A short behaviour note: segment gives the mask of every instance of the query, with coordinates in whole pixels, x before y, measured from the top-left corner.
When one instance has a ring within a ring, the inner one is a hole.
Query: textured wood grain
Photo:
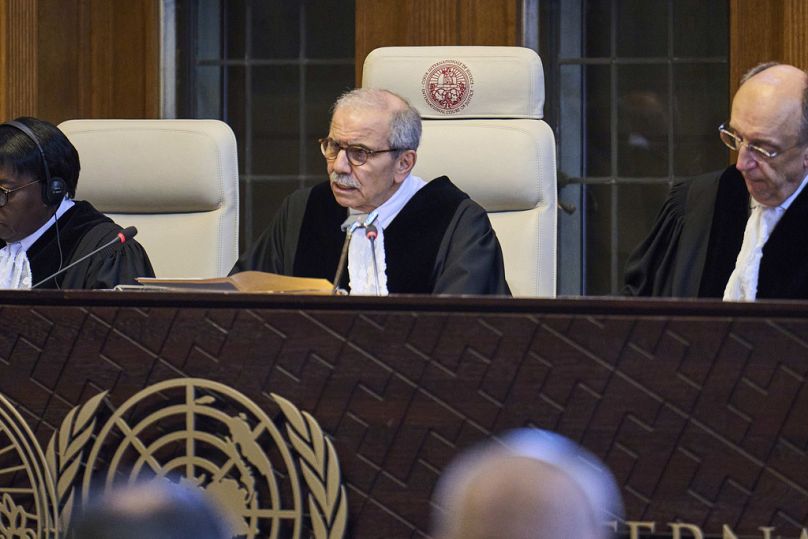
[[[36,109],[38,86],[36,65],[38,43],[37,20],[38,0],[4,0],[1,5],[0,16],[4,18],[3,31],[0,35],[3,60],[3,68],[0,74],[0,85],[4,89],[0,98],[3,111],[3,119],[36,114]]]
[[[356,59],[357,87],[361,84],[362,65],[367,54],[377,47],[388,46],[493,45],[521,45],[518,41],[521,34],[519,3],[513,0],[416,0],[409,2],[400,2],[392,0],[356,0]]]
[[[741,77],[749,69],[762,62],[775,61],[792,64],[804,69],[808,69],[808,3],[803,0],[780,0],[774,1],[730,0],[730,94],[734,95]]]
[[[0,24],[2,40],[0,71],[0,104],[3,118],[25,115],[33,115],[55,123],[72,118],[156,118],[159,114],[159,0],[134,0],[123,2],[110,2],[106,0],[1,0],[0,5]]]

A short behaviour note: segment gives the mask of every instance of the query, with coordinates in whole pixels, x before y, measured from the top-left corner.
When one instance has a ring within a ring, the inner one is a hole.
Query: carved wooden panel
[[[656,521],[658,533],[670,522],[683,521],[699,526],[706,534],[720,535],[725,523],[738,535],[760,535],[759,526],[774,526],[784,537],[797,537],[808,518],[808,427],[803,414],[808,404],[808,306],[789,304],[724,305],[714,302],[675,302],[394,299],[379,301],[344,298],[303,299],[141,294],[6,294],[0,317],[0,391],[14,402],[44,444],[70,409],[106,388],[116,406],[146,386],[181,376],[205,378],[231,386],[261,405],[275,392],[313,415],[334,440],[349,491],[349,533],[355,537],[412,537],[426,534],[430,495],[441,470],[458,451],[481,439],[513,427],[534,425],[570,436],[604,459],[621,483],[629,521]]]

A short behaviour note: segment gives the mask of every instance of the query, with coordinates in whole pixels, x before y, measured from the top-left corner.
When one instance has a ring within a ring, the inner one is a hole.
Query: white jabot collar
[[[68,210],[74,205],[74,201],[64,198],[55,212],[39,229],[22,240],[9,243],[0,250],[0,288],[7,289],[30,289],[32,285],[32,273],[27,255],[27,250]]]
[[[409,174],[391,197],[376,209],[378,216],[377,227],[386,228],[409,201],[426,183],[422,178]],[[364,213],[352,208],[348,210],[350,214],[360,214]]]
[[[377,295],[376,283],[378,282],[378,295],[387,295],[386,259],[384,244],[384,231],[411,199],[427,183],[422,179],[410,173],[404,180],[396,192],[385,202],[375,210],[378,214],[375,224],[377,229],[377,236],[372,250],[371,243],[366,236],[366,230],[361,227],[355,229],[351,237],[348,258],[349,283],[352,295]],[[373,257],[375,251],[376,268],[374,273]],[[350,213],[358,213],[352,209]]]
[[[32,274],[29,261],[26,252],[22,250],[20,242],[14,242],[4,246],[0,251],[0,288],[5,289],[30,289],[32,285]]]
[[[724,301],[754,301],[757,296],[760,266],[762,258],[762,250],[774,229],[786,211],[808,183],[807,174],[795,191],[778,206],[764,206],[750,197],[750,204],[751,212],[745,228],[742,245],[737,257],[735,267],[726,285],[723,298]]]

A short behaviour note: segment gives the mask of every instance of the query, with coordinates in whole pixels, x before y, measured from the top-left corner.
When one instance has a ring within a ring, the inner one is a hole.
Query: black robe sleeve
[[[348,212],[334,201],[327,183],[314,188],[297,191],[285,199],[270,225],[236,263],[230,274],[249,270],[301,276],[323,276],[330,279],[330,272],[335,268],[344,235],[338,227]],[[505,279],[501,250],[485,211],[461,193],[463,200],[447,219],[449,223],[437,249],[437,256],[428,258],[426,276],[432,271],[434,286],[430,291],[436,294],[511,294]],[[411,228],[398,223],[406,211],[415,211],[408,205],[396,219],[399,231],[406,231],[405,238],[398,237],[399,243],[394,242],[392,229],[385,230],[389,240],[397,245],[409,245],[403,240],[416,241],[418,236],[412,237]],[[403,256],[408,264],[398,265],[400,273],[410,274],[413,253],[408,251]],[[303,221],[309,222],[309,233],[302,234]],[[388,251],[388,272],[392,261],[396,257]],[[417,222],[424,222],[417,212],[413,218]],[[324,231],[333,229],[336,239]],[[388,287],[392,279],[388,273]],[[399,289],[391,293],[402,293]]]
[[[658,215],[653,228],[646,238],[629,257],[626,264],[624,294],[634,296],[671,296],[671,278],[674,268],[676,253],[683,226],[687,184],[683,182],[676,182],[672,187]]]
[[[648,236],[630,256],[626,264],[624,294],[638,296],[698,297],[704,268],[719,183],[719,172],[675,182],[659,213],[655,224]]]
[[[293,275],[294,267],[294,258],[297,250],[298,238],[302,225],[310,189],[297,190],[286,198],[275,215],[270,225],[237,261],[230,274],[246,271],[260,271],[286,275]]]
[[[436,279],[433,294],[462,295],[511,295],[506,279],[501,249],[495,233],[484,209],[470,199],[465,199],[458,207],[444,235],[435,262]]]
[[[154,273],[146,252],[140,244],[132,239],[123,244],[113,244],[81,263],[68,270],[59,280],[61,289],[110,289],[119,284],[138,284],[135,279],[139,277],[154,277]],[[85,234],[71,259],[75,260],[116,238],[121,228],[113,223],[104,223],[93,228]]]
[[[32,273],[32,283],[39,283],[56,272],[115,239],[122,228],[85,201],[77,201],[74,206],[58,219],[57,225],[51,226],[27,251]],[[39,288],[86,289],[110,289],[119,284],[137,284],[136,277],[154,277],[154,273],[146,252],[138,242],[132,239],[123,244],[116,243],[89,257],[56,277],[43,281]]]

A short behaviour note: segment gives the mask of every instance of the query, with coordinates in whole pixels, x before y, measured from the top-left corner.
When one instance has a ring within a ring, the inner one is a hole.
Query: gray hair
[[[401,150],[415,150],[419,147],[422,129],[420,114],[406,99],[391,91],[382,89],[358,88],[344,93],[339,97],[332,108],[332,112],[343,107],[354,109],[371,109],[386,112],[391,110],[390,97],[394,98],[400,102],[402,106],[394,108],[391,112],[388,140],[389,147]]]
[[[779,62],[773,61],[768,62],[760,63],[750,69],[743,74],[740,80],[740,85],[742,85],[754,76],[772,67],[783,65]]]
[[[801,119],[798,136],[799,141],[802,143],[808,142],[808,73],[804,72],[805,76],[805,86],[803,90],[801,104]],[[782,63],[774,61],[770,61],[756,65],[743,74],[740,80],[741,86],[756,75],[772,67],[783,65]]]
[[[537,429],[519,429],[505,434],[500,440],[489,440],[464,451],[446,467],[433,493],[432,536],[443,539],[476,537],[467,533],[472,527],[479,537],[525,537],[519,530],[534,529],[533,537],[598,537],[602,539],[613,536],[603,524],[613,520],[621,523],[624,514],[620,491],[614,477],[602,461],[581,446],[558,434]],[[558,502],[567,506],[568,512],[560,513]],[[517,508],[514,514],[507,513],[506,507]],[[494,511],[477,511],[482,505]],[[487,483],[487,488],[479,489],[480,482]]]

